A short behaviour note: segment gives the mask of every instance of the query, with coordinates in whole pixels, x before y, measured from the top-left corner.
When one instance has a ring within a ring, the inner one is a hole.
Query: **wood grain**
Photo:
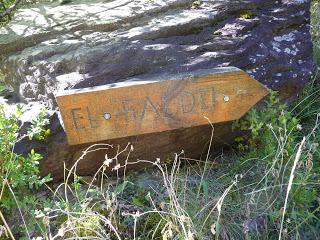
[[[71,145],[94,142],[151,133],[167,131],[182,128],[186,128],[208,124],[208,119],[213,123],[231,121],[241,118],[251,107],[268,94],[268,89],[244,72],[236,68],[231,67],[208,70],[199,70],[187,74],[165,75],[157,78],[143,79],[132,79],[114,84],[78,90],[69,90],[58,93],[56,97],[60,110],[68,140]]]

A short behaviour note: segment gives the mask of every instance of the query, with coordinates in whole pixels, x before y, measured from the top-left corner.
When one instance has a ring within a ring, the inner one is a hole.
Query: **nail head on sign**
[[[103,114],[105,115],[103,115],[106,120],[112,119],[111,118],[111,114],[107,112],[105,113]]]
[[[225,102],[229,102],[230,98],[229,96],[225,95],[224,94],[224,98],[223,98]]]

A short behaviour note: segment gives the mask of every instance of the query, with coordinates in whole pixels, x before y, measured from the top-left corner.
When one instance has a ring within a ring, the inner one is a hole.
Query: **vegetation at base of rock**
[[[315,239],[319,237],[320,221],[320,195],[319,191],[320,154],[319,147],[320,139],[319,120],[320,98],[319,73],[316,73],[297,101],[289,106],[281,104],[275,92],[271,94],[264,109],[251,111],[243,120],[235,123],[234,128],[239,128],[252,134],[237,139],[237,144],[220,155],[194,163],[190,160],[183,159],[183,153],[179,154],[170,164],[164,164],[165,159],[154,163],[156,170],[152,169],[118,178],[108,177],[104,171],[115,158],[106,158],[105,162],[98,173],[90,179],[72,174],[76,168],[66,170],[66,181],[58,186],[53,185],[36,192],[45,193],[44,199],[35,195],[36,191],[31,191],[28,183],[35,187],[44,183],[37,177],[38,171],[37,164],[41,157],[33,151],[26,157],[13,154],[11,150],[15,142],[19,140],[17,114],[7,118],[2,107],[0,118],[0,138],[5,144],[0,146],[0,153],[3,163],[1,173],[8,172],[14,176],[1,178],[3,192],[12,189],[17,200],[12,199],[0,209],[4,218],[10,224],[8,229],[2,218],[0,230],[3,240],[10,237],[10,230],[16,237],[40,239],[92,238],[111,239],[278,239],[280,234],[281,239]],[[43,129],[47,121],[40,116],[29,133],[41,140],[48,132]],[[8,170],[13,160],[18,161],[20,165],[29,167]],[[25,219],[20,228],[13,222],[18,219]],[[320,44],[315,40],[315,50]],[[1,204],[6,195],[1,196]],[[30,206],[36,210],[29,212]],[[316,58],[320,59],[316,51]]]
[[[318,148],[320,139],[319,88],[316,75],[295,104],[287,107],[279,102],[276,92],[271,94],[264,109],[260,111],[253,110],[243,119],[233,126],[252,133],[238,141],[235,147],[214,159],[203,159],[203,163],[192,164],[183,158],[183,153],[178,154],[171,164],[163,163],[159,160],[154,163],[156,170],[150,169],[143,173],[132,173],[126,176],[117,178],[108,177],[104,171],[113,162],[117,162],[117,156],[107,158],[98,173],[90,179],[79,177],[75,174],[76,166],[66,171],[66,178],[64,183],[54,187],[34,213],[29,213],[36,222],[28,221],[32,217],[25,218],[28,226],[20,230],[22,235],[30,235],[36,239],[61,238],[138,239],[275,239],[281,234],[281,239],[314,239],[318,234],[320,213],[319,190],[320,153]],[[283,208],[288,194],[287,207]],[[301,144],[304,135],[306,140]]]
[[[31,126],[27,129],[27,134],[30,140],[33,139],[41,140],[45,140],[50,134],[50,129],[48,129],[45,127],[49,125],[49,120],[50,119],[46,118],[46,112],[44,108],[31,122]]]
[[[15,145],[25,137],[43,139],[48,132],[45,130],[45,126],[49,123],[45,119],[44,112],[35,118],[32,125],[28,129],[26,134],[22,136],[18,133],[21,126],[19,119],[22,110],[17,106],[16,112],[11,114],[6,110],[4,105],[0,105],[0,157],[1,161],[0,168],[0,180],[1,184],[0,195],[0,202],[1,214],[19,217],[19,214],[16,216],[15,213],[16,208],[23,209],[20,213],[22,215],[24,211],[31,211],[36,208],[39,202],[34,192],[42,186],[42,185],[50,180],[49,175],[43,178],[39,177],[39,161],[41,160],[42,156],[33,150],[26,156],[20,155],[13,152]],[[1,219],[3,223],[5,221]]]

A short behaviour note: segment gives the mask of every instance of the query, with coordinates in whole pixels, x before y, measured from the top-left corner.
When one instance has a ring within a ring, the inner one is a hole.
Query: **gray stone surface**
[[[286,99],[294,98],[298,92],[309,79],[314,67],[312,56],[312,46],[310,32],[310,0],[203,0],[199,6],[191,0],[97,0],[90,1],[74,0],[69,4],[61,5],[57,2],[39,4],[27,9],[20,9],[8,25],[0,29],[0,73],[3,77],[3,81],[15,91],[23,102],[39,101],[54,110],[56,106],[54,94],[57,90],[88,87],[120,81],[128,77],[183,72],[221,66],[234,66],[242,69],[270,88],[280,90],[281,96]],[[67,146],[64,134],[57,117],[52,115],[53,133],[48,146],[43,149],[49,161],[72,161],[74,147]]]

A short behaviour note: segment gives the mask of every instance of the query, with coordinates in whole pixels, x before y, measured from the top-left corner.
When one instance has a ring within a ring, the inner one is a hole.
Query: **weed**
[[[55,189],[50,189],[52,194],[35,210],[36,223],[25,224],[24,233],[30,238],[59,239],[63,238],[74,239],[88,238],[103,239],[264,239],[317,239],[320,234],[320,212],[319,189],[320,153],[319,149],[320,137],[319,125],[320,121],[319,111],[320,107],[318,73],[301,94],[296,104],[289,106],[280,103],[277,94],[272,92],[264,109],[250,111],[242,120],[235,123],[234,127],[250,134],[237,139],[236,154],[232,151],[221,154],[220,159],[227,159],[229,163],[220,168],[212,168],[208,163],[211,159],[209,150],[204,164],[180,164],[185,160],[183,153],[177,154],[170,165],[158,159],[154,162],[143,160],[127,163],[122,166],[117,164],[114,172],[129,165],[144,162],[156,166],[149,177],[160,176],[153,186],[146,186],[134,175],[128,175],[114,180],[104,172],[112,162],[117,163],[118,154],[111,158],[106,157],[105,161],[89,183],[85,183],[76,173],[77,165],[88,152],[103,148],[107,151],[111,146],[104,144],[97,144],[88,148],[71,169],[66,170],[66,180]],[[15,142],[19,140],[17,114],[5,118],[3,107],[0,116],[0,140],[4,143],[0,148],[0,154],[5,164],[1,166],[2,188],[1,199],[8,199],[1,203],[8,210],[12,209],[14,204],[19,206],[21,218],[25,220],[23,211],[31,205],[33,209],[37,200],[30,193],[30,188],[40,187],[45,180],[39,179],[37,164],[41,157],[32,150],[27,158],[11,152]],[[46,122],[41,115],[28,132],[29,136],[41,139],[49,132],[43,130]],[[0,233],[12,238],[16,232],[12,233],[0,211],[0,216],[5,226],[0,228]],[[314,19],[312,29],[316,48],[318,48],[318,20]],[[249,12],[243,12],[241,17],[247,19],[254,16]],[[34,224],[33,235],[27,229],[30,224]],[[319,2],[313,2],[314,7],[318,7]]]
[[[180,165],[184,161],[183,153],[177,154],[172,164],[166,165],[158,159],[154,162],[142,160],[117,166],[114,171],[124,168],[129,164],[145,163],[152,164],[157,168],[149,175],[161,177],[156,182],[156,187],[147,187],[135,176],[129,175],[116,179],[115,185],[110,182],[111,178],[106,175],[105,171],[113,162],[117,162],[118,155],[132,148],[130,144],[122,151],[112,158],[107,158],[90,183],[84,183],[76,174],[77,165],[85,156],[89,152],[105,148],[107,152],[111,146],[103,144],[94,145],[87,149],[66,175],[66,181],[53,190],[47,206],[37,211],[38,229],[34,236],[46,238],[88,238],[111,239],[241,239],[273,239],[277,238],[286,239],[303,235],[314,236],[319,218],[318,190],[319,180],[317,173],[320,164],[314,160],[320,156],[316,143],[319,139],[319,117],[315,120],[309,115],[311,129],[305,127],[294,114],[297,112],[306,111],[313,114],[316,107],[298,103],[293,111],[288,112],[286,107],[278,102],[276,93],[272,93],[265,109],[258,112],[254,110],[241,121],[236,123],[236,127],[252,132],[251,136],[241,139],[242,157],[232,154],[220,156],[231,160],[229,165],[221,169],[212,168],[208,165]],[[96,181],[97,176],[101,176],[100,181]],[[210,156],[208,151],[206,163]],[[311,96],[311,92],[303,94]],[[310,99],[310,104],[316,103]],[[308,100],[303,98],[304,104]],[[268,144],[263,141],[268,139]]]
[[[34,137],[28,134],[21,136],[19,133],[20,126],[18,120],[22,112],[18,106],[15,113],[8,115],[4,106],[0,105],[0,139],[1,143],[0,148],[0,157],[1,161],[0,168],[0,178],[1,184],[0,201],[1,199],[0,207],[8,213],[14,214],[12,211],[15,206],[19,206],[19,210],[28,208],[29,210],[35,209],[38,201],[33,192],[51,179],[49,176],[42,178],[39,177],[39,161],[41,160],[42,156],[33,150],[26,156],[20,155],[13,152],[15,144],[26,137]],[[39,115],[34,122],[34,123],[38,129],[37,136],[41,139],[43,137],[42,133],[47,132],[43,129],[46,124],[39,125],[39,122],[45,123],[44,119],[44,115]],[[32,124],[31,129],[36,128]],[[23,216],[22,211],[19,215]]]
[[[240,12],[240,18],[245,19],[251,19],[256,15],[250,10],[243,10],[241,11]]]

